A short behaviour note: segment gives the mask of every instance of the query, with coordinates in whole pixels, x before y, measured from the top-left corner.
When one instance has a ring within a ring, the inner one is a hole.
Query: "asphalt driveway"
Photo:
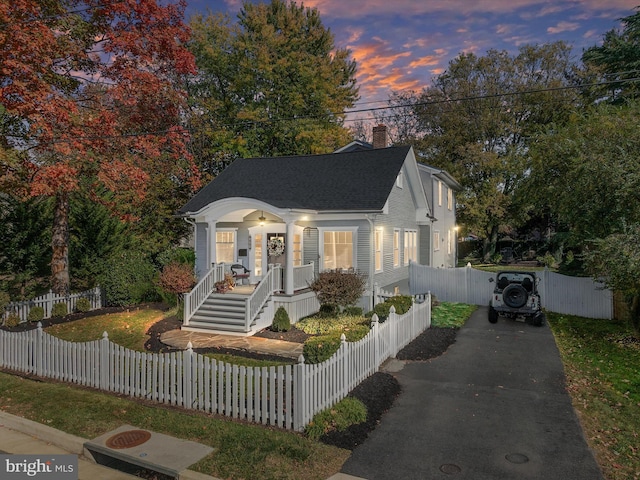
[[[343,467],[341,472],[370,480],[425,479],[497,479],[596,480],[604,478],[587,444],[565,388],[563,366],[552,334],[548,326],[538,327],[501,318],[497,324],[487,322],[487,308],[479,308],[458,334],[456,341],[444,355],[427,362],[408,363],[395,374],[403,390],[391,410],[384,415],[380,424],[363,445],[358,446]]]

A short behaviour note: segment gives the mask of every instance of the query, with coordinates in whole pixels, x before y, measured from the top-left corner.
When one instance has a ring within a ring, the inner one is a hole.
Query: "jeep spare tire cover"
[[[511,284],[505,288],[503,292],[503,300],[506,305],[512,308],[519,308],[523,307],[526,303],[528,295],[526,289],[522,285],[518,284]]]

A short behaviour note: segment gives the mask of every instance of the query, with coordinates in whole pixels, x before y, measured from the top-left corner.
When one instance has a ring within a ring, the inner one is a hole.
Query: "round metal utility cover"
[[[149,440],[151,436],[150,432],[142,430],[131,430],[119,433],[107,439],[105,443],[108,448],[117,449],[131,448],[142,444]]]
[[[454,464],[444,464],[440,466],[440,471],[441,471],[446,474],[456,474],[461,472],[461,468],[458,466]]]

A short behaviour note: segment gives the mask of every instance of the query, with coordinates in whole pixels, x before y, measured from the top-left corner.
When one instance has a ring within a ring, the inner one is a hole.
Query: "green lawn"
[[[278,479],[323,480],[338,472],[351,452],[316,442],[296,433],[223,419],[214,416],[172,408],[59,383],[35,381],[0,372],[0,404],[3,410],[87,439],[94,438],[125,424],[130,424],[145,429],[212,446],[217,450],[191,468],[202,473],[225,479]]]
[[[608,480],[640,479],[640,340],[625,322],[589,319],[572,316],[549,313],[548,318],[564,363],[568,389],[580,418],[588,440]]]
[[[150,326],[163,318],[166,313],[156,308],[134,307],[129,310],[118,313],[113,313],[96,316],[50,326],[45,329],[47,333],[67,341],[86,342],[102,339],[103,332],[107,332],[110,340],[119,345],[137,351],[144,351],[144,344],[148,337],[146,333]]]

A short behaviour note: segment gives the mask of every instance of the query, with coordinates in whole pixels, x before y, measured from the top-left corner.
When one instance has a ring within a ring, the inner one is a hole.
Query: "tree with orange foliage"
[[[147,184],[152,175],[167,175],[195,189],[199,184],[198,171],[185,147],[188,138],[179,121],[186,98],[184,92],[174,87],[179,76],[195,73],[194,57],[184,48],[191,33],[183,22],[185,2],[161,5],[155,0],[0,0],[0,118],[3,137],[0,147],[0,169],[4,186],[9,185],[25,197],[49,196],[55,198],[51,266],[53,291],[65,294],[69,289],[68,250],[70,201],[79,191],[107,205],[122,218],[130,218],[134,213],[133,207],[144,198]]]

